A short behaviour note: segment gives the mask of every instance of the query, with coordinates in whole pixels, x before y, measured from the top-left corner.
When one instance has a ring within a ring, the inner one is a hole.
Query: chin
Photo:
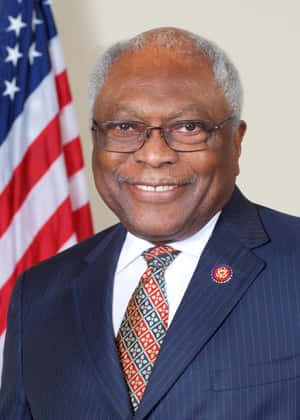
[[[129,231],[136,236],[155,244],[159,244],[176,241],[180,239],[180,229],[178,229],[178,225],[169,225],[166,223],[160,223],[159,224],[155,223],[150,224],[148,223],[147,225],[134,223],[135,224],[124,224],[128,231]]]

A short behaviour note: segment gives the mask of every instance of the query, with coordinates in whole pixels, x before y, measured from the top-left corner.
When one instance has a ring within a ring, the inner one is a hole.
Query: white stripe
[[[0,288],[4,284],[14,271],[16,263],[24,254],[29,245],[32,243],[35,236],[41,228],[55,212],[57,208],[68,196],[68,188],[63,156],[61,155],[52,165],[50,168],[31,191],[20,209],[16,214],[11,224],[5,233],[0,239],[0,265],[1,269]]]
[[[75,173],[69,180],[69,189],[72,208],[73,211],[77,210],[80,207],[88,203],[88,193],[85,174],[83,167],[82,169]]]
[[[56,89],[53,74],[49,74],[41,83],[37,89],[30,95],[25,104],[23,112],[15,121],[6,139],[0,148],[0,193],[9,181],[16,166],[20,164],[28,148],[41,132],[58,113],[58,105],[56,93]]]
[[[5,339],[6,332],[4,330],[4,332],[0,337],[0,389],[1,387],[1,376],[3,375],[1,375],[3,363],[3,355]]]
[[[49,51],[51,62],[52,68],[54,72],[55,75],[57,75],[61,73],[61,72],[65,70],[65,66],[63,54],[60,41],[57,35],[49,41]]]
[[[71,103],[62,108],[60,112],[60,124],[61,132],[62,144],[65,145],[70,142],[77,137],[78,137],[79,133],[75,115],[73,103]]]
[[[59,250],[58,252],[61,252],[69,248],[74,245],[78,242],[76,236],[76,235],[74,232],[71,237],[65,242]]]

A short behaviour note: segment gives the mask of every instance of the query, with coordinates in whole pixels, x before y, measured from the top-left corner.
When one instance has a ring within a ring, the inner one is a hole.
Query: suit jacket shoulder
[[[269,236],[272,240],[274,245],[282,246],[285,250],[288,245],[296,252],[300,252],[300,217],[294,216],[284,213],[259,205],[257,205],[258,211],[262,221],[264,227]]]
[[[47,300],[52,293],[54,300],[56,294],[64,294],[64,289],[68,290],[72,285],[73,280],[80,274],[81,270],[84,270],[85,266],[97,258],[98,254],[108,246],[113,238],[119,238],[120,246],[125,238],[126,232],[122,225],[116,224],[71,247],[64,251],[52,257],[37,264],[31,268],[25,271],[19,280],[23,283],[22,287],[23,291],[23,306],[26,313],[32,309],[35,310],[33,304],[36,300],[41,306],[43,301],[43,296],[47,296]],[[99,275],[99,280],[102,278]]]

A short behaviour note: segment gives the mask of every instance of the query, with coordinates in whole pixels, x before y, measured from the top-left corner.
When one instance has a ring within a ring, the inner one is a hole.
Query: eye
[[[183,122],[178,122],[175,127],[175,131],[176,133],[184,135],[184,134],[191,135],[197,135],[203,131],[201,124],[200,124],[195,121],[181,121]]]
[[[116,122],[111,122],[107,127],[109,131],[118,134],[123,134],[123,135],[130,132],[134,132],[137,128],[136,124],[134,122],[128,121],[114,121]]]
[[[138,136],[143,128],[144,127],[141,128],[139,123],[135,123],[134,121],[112,121],[114,122],[109,122],[106,127],[106,134],[111,138],[131,138],[134,136]]]
[[[195,123],[193,122],[191,122],[186,124],[182,127],[182,131],[186,130],[187,131],[194,131],[197,127]]]
[[[128,131],[130,128],[134,128],[131,126],[133,125],[127,122],[122,122],[118,124],[117,123],[116,128],[118,128],[123,131],[124,129],[124,131]]]

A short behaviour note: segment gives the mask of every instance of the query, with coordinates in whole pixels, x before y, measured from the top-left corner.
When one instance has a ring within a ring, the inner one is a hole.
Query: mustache
[[[146,177],[134,177],[118,175],[117,179],[120,184],[124,183],[146,185],[178,185],[193,184],[197,181],[195,177],[187,178],[169,177],[171,176],[158,178],[150,177],[144,176]]]

